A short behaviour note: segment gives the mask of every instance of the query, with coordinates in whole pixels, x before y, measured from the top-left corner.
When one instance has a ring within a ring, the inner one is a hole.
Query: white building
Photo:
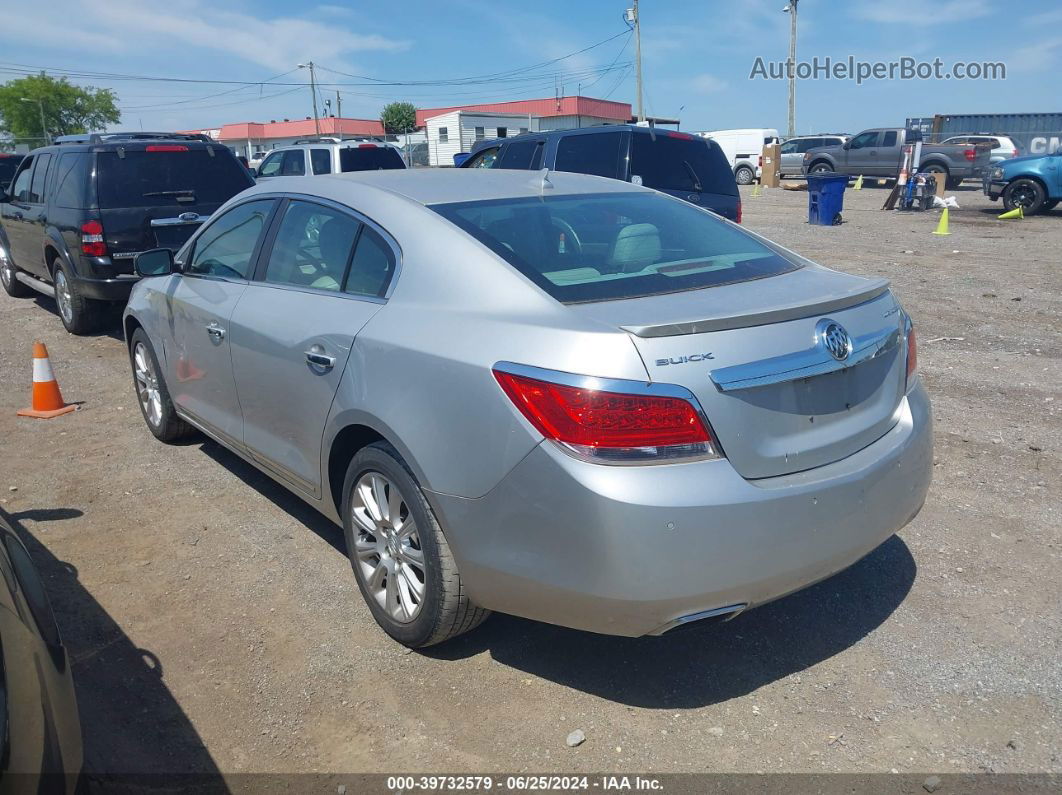
[[[425,120],[429,158],[431,166],[454,166],[453,156],[461,152],[468,152],[475,142],[480,140],[515,136],[522,133],[540,130],[540,118],[531,114],[514,114],[461,110],[454,110]]]

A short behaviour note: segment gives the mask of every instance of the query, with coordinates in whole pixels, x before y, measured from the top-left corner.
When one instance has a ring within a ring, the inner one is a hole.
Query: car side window
[[[868,148],[876,145],[879,135],[878,131],[869,131],[860,134],[851,139],[850,149],[855,149]]]
[[[328,174],[332,172],[331,155],[330,151],[326,149],[310,149],[311,166],[313,174],[317,175],[322,174]]]
[[[266,283],[283,284],[337,292],[341,289],[353,246],[361,225],[359,221],[337,210],[310,202],[293,200],[289,202],[271,250],[263,279]]]
[[[470,168],[492,168],[498,156],[499,148],[495,147],[480,152],[475,155],[470,163],[465,167]]]
[[[503,169],[529,169],[537,141],[514,141],[506,145],[497,166]]]
[[[619,155],[623,137],[620,132],[601,133],[568,135],[561,138],[558,144],[555,166],[556,170],[594,175],[613,178],[619,178]]]
[[[283,153],[283,159],[281,169],[281,175],[301,176],[305,174],[305,158],[303,150],[290,150]]]
[[[258,172],[258,176],[263,177],[279,176],[284,152],[273,152],[266,157],[259,166]]]
[[[31,157],[27,157],[22,162],[12,184],[11,193],[12,200],[23,202],[28,202],[30,194],[30,183],[32,172],[32,165],[35,158]]]
[[[801,142],[797,141],[789,141],[782,145],[781,150],[780,149],[781,154],[790,154],[795,153],[799,151],[798,147]]]
[[[383,297],[396,269],[396,263],[392,250],[381,235],[365,224],[359,237],[345,285],[343,290],[348,293],[372,297]]]
[[[897,145],[897,132],[893,130],[889,130],[884,133],[883,141],[881,145],[884,147],[892,147]]]
[[[272,208],[274,201],[270,199],[247,202],[227,211],[207,226],[195,243],[191,260],[185,267],[185,273],[232,278],[247,278],[256,247]]]
[[[44,202],[45,198],[45,187],[48,170],[52,157],[51,153],[43,153],[35,158],[34,169],[31,183],[30,194],[28,201],[34,204],[40,204]]]
[[[545,141],[538,141],[532,159],[530,166],[531,170],[538,170],[542,167],[545,145]]]

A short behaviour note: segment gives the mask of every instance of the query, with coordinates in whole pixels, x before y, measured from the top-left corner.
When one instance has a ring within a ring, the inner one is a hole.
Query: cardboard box
[[[779,171],[780,161],[780,144],[768,144],[763,147],[762,154],[761,177],[760,181],[763,186],[775,188],[779,187],[780,183]]]

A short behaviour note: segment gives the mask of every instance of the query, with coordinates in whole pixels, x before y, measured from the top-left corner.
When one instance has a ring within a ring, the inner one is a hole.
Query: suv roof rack
[[[115,141],[162,140],[178,140],[214,142],[208,135],[197,133],[149,132],[139,131],[135,132],[93,133],[61,136],[57,137],[54,142],[58,144],[71,143],[87,143],[94,144]]]

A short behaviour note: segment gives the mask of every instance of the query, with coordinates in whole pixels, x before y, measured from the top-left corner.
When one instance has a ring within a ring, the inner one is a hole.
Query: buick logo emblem
[[[852,342],[846,330],[838,322],[828,319],[821,319],[816,326],[816,335],[820,345],[836,360],[842,361],[848,358],[852,351]]]

